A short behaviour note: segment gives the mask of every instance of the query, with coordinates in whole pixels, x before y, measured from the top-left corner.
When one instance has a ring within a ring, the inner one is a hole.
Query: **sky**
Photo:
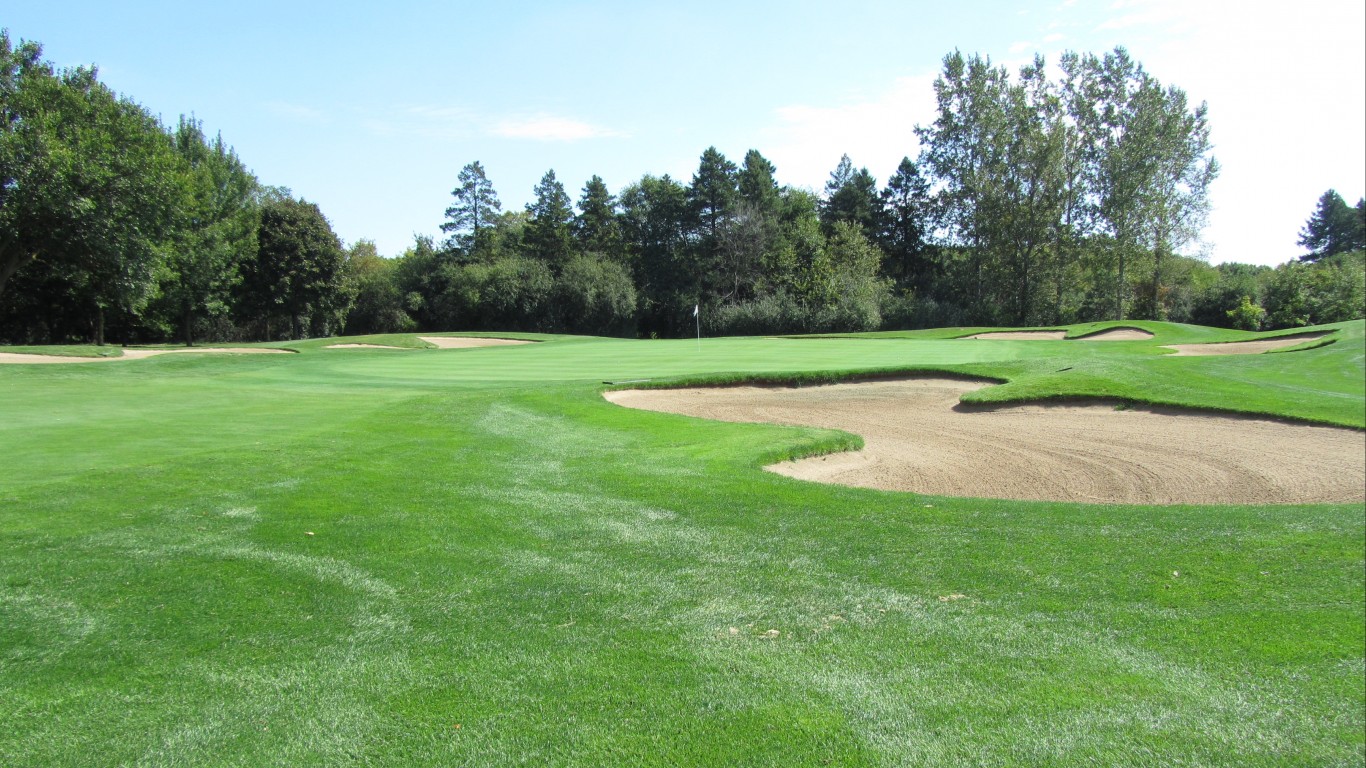
[[[1331,187],[1352,205],[1366,193],[1366,4],[1358,0],[1298,0],[1293,3],[1232,4],[1199,0],[1025,0],[1021,2],[687,2],[333,2],[324,4],[269,0],[220,3],[3,0],[0,23],[13,38],[40,42],[46,58],[60,66],[97,65],[102,81],[172,124],[184,113],[223,137],[264,184],[283,186],[319,205],[345,243],[373,239],[382,255],[399,256],[419,234],[437,236],[461,167],[481,161],[506,210],[520,210],[545,172],[552,169],[575,201],[591,175],[600,175],[614,193],[647,173],[689,181],[703,151],[712,145],[738,164],[750,148],[774,162],[779,183],[820,191],[843,153],[885,183],[903,157],[918,155],[914,126],[934,121],[933,84],[947,53],[980,54],[1014,70],[1038,53],[1054,64],[1063,51],[1103,53],[1122,45],[1158,80],[1208,104],[1214,154],[1223,171],[1210,190],[1212,213],[1200,244],[1186,250],[1216,262],[1278,264],[1299,256],[1298,235],[1322,194]]]

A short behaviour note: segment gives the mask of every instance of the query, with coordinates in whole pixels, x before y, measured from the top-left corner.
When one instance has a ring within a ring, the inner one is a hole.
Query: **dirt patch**
[[[167,354],[190,353],[270,354],[290,354],[290,350],[266,348],[187,348],[173,349],[147,349],[125,348],[121,357],[84,357],[28,354],[16,353],[0,353],[0,363],[25,364],[58,364],[103,362],[140,359]]]
[[[971,339],[1012,340],[1063,340],[1066,336],[1066,331],[1037,330],[1039,331],[1019,331],[987,332],[965,337]]]
[[[1366,432],[1343,428],[1294,424],[1275,420],[1162,409],[1119,409],[1103,404],[1028,405],[980,410],[958,406],[962,394],[987,384],[946,379],[911,379],[798,388],[766,387],[622,391],[605,393],[608,400],[623,406],[738,422],[759,422],[840,429],[864,437],[865,450],[777,464],[766,469],[796,478],[855,486],[939,495],[1076,502],[1178,504],[1359,502],[1366,498]]]
[[[1113,341],[1146,340],[1154,338],[1154,334],[1137,328],[1113,328],[1075,339],[1081,341]]]
[[[441,349],[458,349],[497,346],[504,346],[530,344],[535,342],[525,340],[493,338],[463,337],[417,337],[422,341],[429,343]]]
[[[1202,356],[1258,354],[1272,350],[1290,347],[1327,336],[1329,333],[1307,333],[1261,340],[1238,342],[1174,345],[1164,345],[1164,348],[1176,350],[1176,356]]]
[[[398,346],[359,343],[346,343],[340,344],[327,345],[323,348],[328,349],[356,349],[360,348],[367,349],[406,349]]]

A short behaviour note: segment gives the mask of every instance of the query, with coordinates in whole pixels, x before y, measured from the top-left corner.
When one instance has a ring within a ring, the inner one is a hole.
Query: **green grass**
[[[994,377],[1008,383],[973,393],[984,402],[1079,396],[1235,410],[1366,427],[1363,323],[1333,325],[1335,342],[1309,351],[1244,357],[1171,358],[1159,344],[1246,339],[1246,334],[1155,323],[1151,342],[953,341],[940,336],[640,341],[527,335],[545,344],[469,350],[321,350],[342,340],[420,346],[413,336],[299,342],[292,356],[166,356],[111,365],[0,367],[0,765],[1360,765],[1366,761],[1366,513],[1361,505],[1136,507],[964,500],[806,484],[761,471],[771,457],[836,449],[851,438],[823,430],[728,424],[616,408],[599,397],[605,381],[823,381],[858,373],[919,370]]]

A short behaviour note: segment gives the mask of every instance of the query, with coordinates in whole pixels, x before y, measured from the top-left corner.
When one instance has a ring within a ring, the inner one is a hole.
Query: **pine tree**
[[[761,155],[758,150],[751,149],[747,152],[738,175],[738,191],[740,199],[751,206],[754,210],[768,214],[775,211],[778,203],[779,189],[774,177],[776,170],[775,166]]]
[[[1301,231],[1298,244],[1309,249],[1309,253],[1300,258],[1304,261],[1311,261],[1360,248],[1361,228],[1359,208],[1354,211],[1334,189],[1329,189],[1320,197],[1316,208]]]
[[[563,186],[557,179],[553,170],[549,170],[534,189],[536,200],[525,207],[529,218],[526,233],[526,244],[531,255],[545,262],[557,273],[574,252],[572,228],[574,217],[570,199]]]
[[[882,219],[882,202],[878,194],[876,180],[866,168],[854,169],[848,154],[842,156],[839,164],[825,185],[826,198],[821,207],[821,224],[827,236],[831,235],[835,223],[842,221],[858,225],[869,241],[877,239]]]
[[[501,203],[481,164],[476,161],[464,166],[459,175],[459,185],[451,193],[455,201],[444,213],[448,221],[441,225],[441,230],[449,235],[446,248],[462,251],[463,261],[474,261],[484,248],[486,231],[492,224],[494,216],[501,210]]]
[[[915,163],[905,157],[881,194],[885,215],[880,242],[886,254],[886,272],[900,283],[919,289],[926,287],[930,270],[927,239],[930,231],[931,203],[929,182],[924,179]]]
[[[600,176],[594,175],[586,184],[578,204],[580,214],[575,218],[573,230],[579,247],[583,252],[598,253],[613,259],[619,259],[622,251],[622,235],[617,213],[617,203]]]

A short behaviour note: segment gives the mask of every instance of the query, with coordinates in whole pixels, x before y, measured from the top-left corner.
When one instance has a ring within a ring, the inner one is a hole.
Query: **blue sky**
[[[1209,103],[1213,142],[1224,173],[1210,192],[1214,207],[1203,250],[1211,260],[1275,264],[1297,256],[1296,235],[1324,190],[1334,187],[1352,204],[1366,192],[1366,5],[1359,0],[1233,5],[1195,0],[1057,0],[955,3],[707,2],[295,3],[288,0],[206,3],[18,2],[0,14],[12,37],[37,40],[57,65],[97,64],[104,81],[170,122],[190,112],[230,143],[265,184],[282,185],[319,204],[345,242],[373,238],[384,255],[399,255],[418,233],[436,235],[459,171],[468,161],[481,160],[507,210],[523,206],[546,169],[554,170],[575,200],[591,174],[601,175],[613,192],[649,172],[689,180],[702,151],[712,144],[737,162],[753,147],[776,164],[779,182],[819,190],[843,152],[884,182],[901,158],[919,151],[912,126],[933,120],[932,83],[944,55],[957,48],[1014,67],[1039,51],[1053,61],[1065,49],[1101,53],[1122,44],[1157,78]]]

